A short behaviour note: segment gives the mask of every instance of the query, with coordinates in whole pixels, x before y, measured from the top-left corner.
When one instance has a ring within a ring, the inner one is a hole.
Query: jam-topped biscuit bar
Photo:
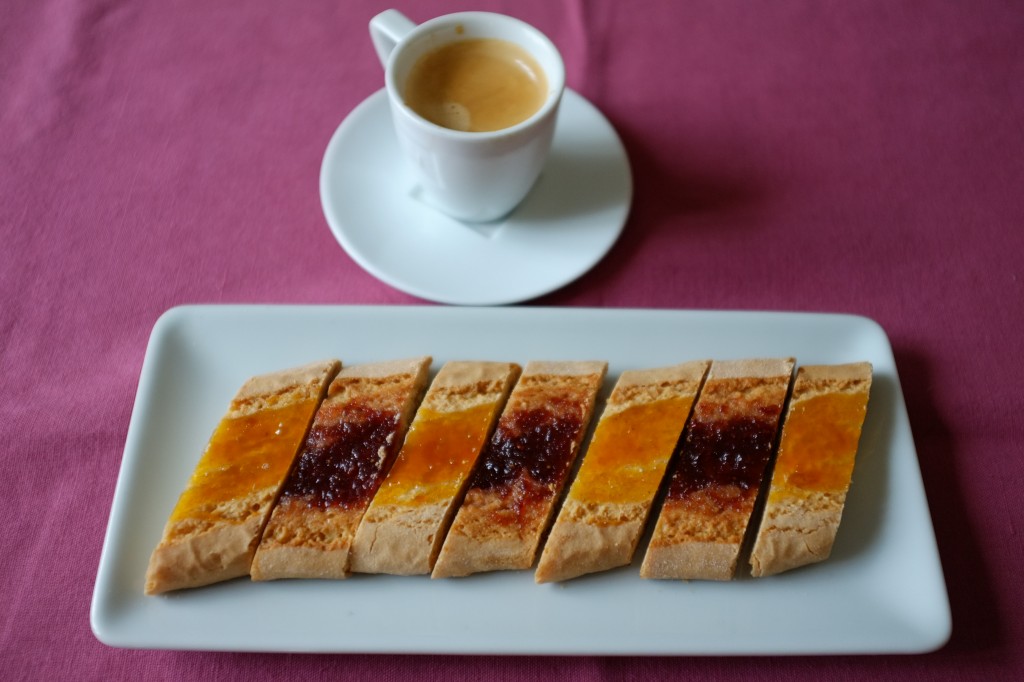
[[[447,362],[437,374],[417,411],[397,458],[363,518],[353,541],[350,569],[354,572],[402,574],[430,574],[452,517],[480,453],[487,442],[511,388],[522,370],[517,364],[496,362],[456,362]]]
[[[479,461],[462,504],[453,522],[432,573],[434,578],[462,576],[484,571],[529,568],[533,564],[542,535],[549,523],[556,503],[584,438],[607,367],[605,362],[530,362],[511,394],[493,435]]]
[[[734,575],[739,553],[765,473],[772,456],[777,432],[795,362],[791,359],[714,361],[699,397],[671,472],[667,493],[641,569],[641,577],[650,578],[730,580]]]
[[[185,490],[180,497],[167,523],[161,540],[152,555],[146,576],[145,591],[149,594],[205,585],[249,574],[254,551],[280,489],[287,476],[329,382],[341,366],[337,360],[328,360],[297,368],[254,377],[242,386],[215,430]]]
[[[284,578],[344,578],[348,573],[351,542],[362,517],[401,446],[407,427],[428,379],[430,357],[359,365],[343,369],[331,384],[296,463],[284,486],[253,560],[252,573],[253,580],[268,580]]]
[[[798,369],[783,428],[770,486],[760,525],[751,556],[752,576],[766,576],[824,560],[830,555],[842,514],[852,475],[862,427],[866,414],[873,369],[868,362],[832,366],[805,366]]]
[[[625,371],[619,378],[598,423],[577,475],[562,506],[542,553],[535,576],[538,583],[564,580],[630,563],[671,457],[685,425],[709,365],[709,361],[696,361],[659,369]]]

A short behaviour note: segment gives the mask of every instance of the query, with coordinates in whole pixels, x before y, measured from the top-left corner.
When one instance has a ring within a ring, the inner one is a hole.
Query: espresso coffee
[[[499,130],[513,126],[529,118],[542,106],[547,96],[547,82],[543,71],[531,55],[517,44],[497,39],[466,39],[444,45],[422,56],[413,66],[409,74],[403,95],[405,104],[426,120],[449,129],[470,132],[483,132]]]

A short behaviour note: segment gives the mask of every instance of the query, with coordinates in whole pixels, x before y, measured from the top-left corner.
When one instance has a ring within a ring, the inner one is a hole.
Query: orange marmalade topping
[[[410,505],[433,504],[448,501],[457,495],[465,479],[470,473],[487,437],[498,403],[489,403],[456,412],[438,412],[422,407],[407,435],[404,445],[375,499],[374,504]]]
[[[688,399],[670,398],[646,404],[636,405],[602,419],[595,433],[577,478],[570,491],[569,497],[582,502],[617,504],[642,503],[652,500],[660,484],[668,461],[683,429],[692,401]]]
[[[781,487],[820,491],[840,491],[846,489],[851,477],[862,423],[866,411],[867,395],[862,393],[855,394],[834,393],[817,396],[795,403],[788,416],[775,469],[773,492]]]
[[[222,511],[217,506],[243,498],[255,492],[268,488],[276,489],[288,473],[298,448],[317,405],[317,401],[304,401],[282,407],[263,410],[240,417],[223,419],[216,429],[185,491],[180,498],[171,516],[172,522],[187,519],[217,520],[223,517]]]

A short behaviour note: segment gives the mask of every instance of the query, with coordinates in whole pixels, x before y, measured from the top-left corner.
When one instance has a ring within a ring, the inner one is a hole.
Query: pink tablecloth
[[[114,650],[93,639],[88,605],[146,340],[156,318],[170,306],[191,302],[415,303],[364,272],[334,243],[319,209],[317,178],[322,151],[340,119],[383,82],[364,26],[386,4],[367,0],[280,2],[8,0],[0,11],[0,423],[6,490],[0,548],[0,675],[5,679],[486,679],[637,679],[697,676],[703,679],[1019,679],[1024,677],[1022,506],[1024,267],[1024,13],[1017,2],[715,2],[635,3],[528,0],[481,0],[475,7],[513,13],[543,28],[565,53],[570,85],[599,106],[619,129],[634,167],[635,207],[620,243],[591,273],[537,302],[544,305],[829,311],[865,314],[886,327],[895,348],[950,592],[954,629],[951,642],[939,652],[921,656],[763,659],[575,659],[255,655]],[[417,21],[466,5],[442,0],[407,10]]]

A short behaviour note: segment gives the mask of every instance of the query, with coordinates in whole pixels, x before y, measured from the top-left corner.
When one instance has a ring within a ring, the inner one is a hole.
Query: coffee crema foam
[[[517,44],[497,39],[484,38],[462,40],[446,44],[422,56],[413,66],[408,77],[403,95],[405,104],[426,120],[449,129],[467,132],[489,132],[511,127],[529,118],[542,106],[547,96],[547,81],[543,71],[531,55]]]

